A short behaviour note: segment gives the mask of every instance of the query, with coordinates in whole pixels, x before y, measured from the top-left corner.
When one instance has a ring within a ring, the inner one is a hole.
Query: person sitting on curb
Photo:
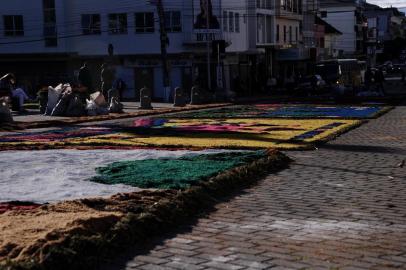
[[[24,109],[23,104],[24,106],[24,101],[26,101],[30,100],[30,99],[23,89],[19,87],[17,88],[15,87],[16,83],[16,79],[14,74],[10,73],[8,73],[0,79],[0,88],[6,90],[7,88],[9,92],[9,96],[13,98],[17,98],[18,100],[19,108],[19,112],[21,113],[25,113],[28,111]]]
[[[6,99],[11,98],[12,96],[13,83],[15,82],[15,78],[13,74],[11,73],[9,73],[0,78],[0,91],[1,97],[5,98]]]
[[[27,113],[28,111],[23,107],[25,101],[31,101],[31,100],[26,93],[21,87],[18,87],[12,90],[12,97],[18,99],[19,108],[19,112],[22,113]]]

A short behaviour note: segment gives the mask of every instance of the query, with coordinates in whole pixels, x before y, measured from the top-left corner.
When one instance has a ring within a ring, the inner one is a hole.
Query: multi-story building
[[[168,94],[164,91],[165,71],[163,67],[161,39],[166,45],[166,65],[169,75],[169,84],[172,89],[179,86],[189,90],[194,83],[198,83],[213,91],[218,88],[237,91],[240,95],[248,95],[262,88],[268,76],[278,74],[283,77],[290,76],[298,64],[308,59],[309,54],[303,45],[302,29],[303,25],[303,0],[232,0],[152,0],[148,1],[102,0],[34,0],[30,1],[14,0],[3,4],[0,13],[1,18],[0,25],[0,73],[14,72],[28,88],[34,89],[40,83],[55,84],[73,77],[85,60],[93,74],[94,86],[99,87],[101,63],[108,61],[116,67],[116,76],[124,80],[127,86],[125,98],[138,98],[140,88],[146,86],[152,89],[154,99],[168,99]],[[158,2],[162,3],[163,13],[158,12]],[[165,33],[160,33],[161,19],[163,22]],[[209,14],[209,25],[204,14]],[[214,40],[225,41],[212,44]],[[224,43],[225,53],[221,52]]]
[[[314,26],[316,23],[316,17],[319,10],[319,1],[317,0],[308,0],[303,3],[303,43],[305,47],[310,48],[315,48],[316,46],[316,39],[315,35]]]
[[[315,39],[317,51],[317,60],[324,60],[336,58],[338,57],[337,43],[337,39],[341,36],[342,33],[326,22],[319,17],[316,17],[315,26]]]
[[[276,35],[275,42],[278,49],[276,53],[277,68],[276,73],[277,77],[282,81],[291,80],[294,76],[306,73],[306,67],[310,57],[309,48],[306,48],[303,43],[303,9],[306,2],[299,0],[283,0],[281,1],[276,1],[275,9],[276,15]]]
[[[1,72],[14,72],[20,77],[30,81],[33,87],[42,80],[50,84],[70,77],[80,68],[82,61],[87,61],[92,72],[95,85],[98,85],[101,64],[105,61],[112,61],[116,68],[116,76],[121,78],[127,83],[127,90],[125,94],[128,98],[136,98],[138,94],[137,90],[145,86],[152,88],[155,99],[165,99],[163,87],[164,72],[162,67],[161,52],[160,18],[157,11],[157,1],[91,0],[35,0],[31,1],[15,0],[3,5],[1,11],[0,33],[2,37],[0,42]],[[223,88],[230,88],[232,79],[237,74],[249,78],[250,72],[243,69],[252,67],[257,51],[254,31],[249,31],[249,27],[254,27],[255,6],[249,6],[253,1],[243,0],[224,1],[216,0],[162,0],[164,15],[164,26],[166,34],[167,65],[172,88],[179,86],[189,89],[195,80],[209,88],[216,88],[218,83]],[[218,58],[210,59],[211,83],[207,83],[208,73],[207,56],[211,54],[212,40],[224,40],[227,46],[225,58],[222,54],[218,64]],[[210,16],[210,25],[206,25],[205,13],[208,8]],[[108,57],[108,48],[114,52],[112,57]],[[218,82],[217,77],[222,77],[222,83]]]
[[[329,0],[329,1],[320,1],[320,10],[321,18],[341,32],[342,34],[337,40],[337,48],[341,56],[362,58],[365,57],[366,49],[365,45],[367,30],[367,20],[364,14],[364,9],[366,2],[365,0]]]
[[[393,44],[397,38],[406,38],[406,33],[404,27],[406,20],[404,13],[395,8],[382,8],[376,5],[366,4],[365,15],[368,20],[368,49],[369,59],[373,61],[370,63],[374,66],[376,59],[381,61],[392,60],[392,58],[397,58],[401,52],[402,48],[395,48]]]

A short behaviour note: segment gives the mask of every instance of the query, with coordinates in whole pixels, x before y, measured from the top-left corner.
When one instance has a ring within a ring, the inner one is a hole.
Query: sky
[[[368,0],[366,1],[372,4],[375,4],[384,7],[388,7],[392,5],[394,7],[406,7],[406,0],[390,0],[386,1],[378,0]]]

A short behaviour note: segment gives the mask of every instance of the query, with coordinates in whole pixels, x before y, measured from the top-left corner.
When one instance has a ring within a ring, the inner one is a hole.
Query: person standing
[[[0,79],[0,90],[5,92],[5,95],[9,97],[17,98],[18,100],[18,112],[23,113],[27,112],[24,108],[23,106],[25,101],[30,99],[24,90],[20,87],[16,88],[16,79],[14,75],[15,74],[9,73],[1,78]]]
[[[126,87],[126,85],[124,81],[120,78],[119,78],[115,80],[114,84],[114,88],[117,89],[119,97],[120,102],[121,101],[123,96],[123,92],[125,91]]]
[[[373,74],[371,68],[372,67],[368,67],[365,73],[365,78],[364,78],[366,91],[369,91],[372,80]]]
[[[91,75],[86,62],[85,61],[79,71],[78,78],[79,83],[83,86],[87,88],[87,92],[90,93],[91,93],[93,88]]]
[[[7,74],[0,78],[0,93],[2,97],[11,97],[12,95],[13,84],[15,83],[15,78],[14,74],[10,73],[7,73]]]
[[[375,82],[377,86],[377,91],[383,95],[384,97],[386,94],[384,87],[384,83],[385,79],[382,68],[381,68],[375,72]]]
[[[114,73],[112,69],[107,63],[103,63],[101,67],[101,85],[102,93],[107,99],[108,95],[108,91],[113,87],[114,76],[115,78]]]

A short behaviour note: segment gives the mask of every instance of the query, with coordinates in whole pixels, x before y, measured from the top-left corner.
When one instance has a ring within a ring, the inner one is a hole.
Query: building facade
[[[127,86],[124,97],[138,99],[140,88],[146,86],[152,89],[154,100],[167,100],[171,96],[164,89],[165,70],[163,66],[161,41],[165,44],[167,69],[171,90],[179,86],[189,90],[193,84],[198,83],[210,90],[236,91],[240,95],[251,95],[259,91],[269,76],[289,77],[293,72],[296,65],[301,64],[309,58],[309,52],[303,44],[303,9],[307,2],[303,0],[285,0],[281,1],[269,0],[161,0],[142,1],[106,0],[34,0],[30,1],[16,0],[3,4],[0,14],[2,21],[0,25],[0,73],[14,72],[27,89],[34,91],[37,85],[45,83],[51,84],[74,79],[83,61],[86,61],[93,75],[94,85],[99,88],[101,63],[110,62],[116,68],[116,77],[124,80]],[[162,3],[163,12],[159,14],[158,3]],[[164,34],[161,33],[160,20],[164,26]],[[313,35],[308,30],[307,35]],[[208,21],[205,14],[209,14]]]
[[[76,0],[39,0],[29,1],[17,0],[3,5],[0,14],[3,20],[0,31],[3,35],[0,50],[2,65],[1,72],[15,72],[19,76],[32,81],[33,86],[41,81],[52,83],[72,77],[80,67],[83,61],[87,61],[93,75],[93,79],[98,86],[101,63],[111,60],[116,69],[116,76],[126,81],[127,89],[125,96],[129,98],[138,98],[138,89],[146,86],[152,89],[154,98],[158,100],[166,98],[163,86],[163,73],[161,57],[161,40],[157,1],[133,1],[91,0],[86,1]],[[179,86],[189,89],[196,79],[206,83],[205,87],[216,86],[207,84],[207,44],[214,40],[226,40],[228,60],[223,62],[228,63],[227,75],[232,68],[228,66],[238,63],[233,56],[255,52],[255,44],[251,44],[248,35],[249,19],[247,1],[233,1],[232,6],[225,4],[218,0],[205,1],[193,0],[162,0],[166,38],[167,62],[171,88]],[[206,8],[210,8],[211,20],[210,31],[206,31],[206,26],[201,24],[205,20],[202,16]],[[216,81],[218,63],[213,59],[211,64],[212,82]],[[108,56],[108,47],[113,48],[113,56]],[[230,87],[229,81],[222,87]]]
[[[337,38],[337,47],[340,57],[347,57],[366,58],[366,48],[365,44],[367,37],[367,20],[364,13],[366,2],[365,0],[329,0],[329,1],[320,1],[320,17],[343,34]]]

